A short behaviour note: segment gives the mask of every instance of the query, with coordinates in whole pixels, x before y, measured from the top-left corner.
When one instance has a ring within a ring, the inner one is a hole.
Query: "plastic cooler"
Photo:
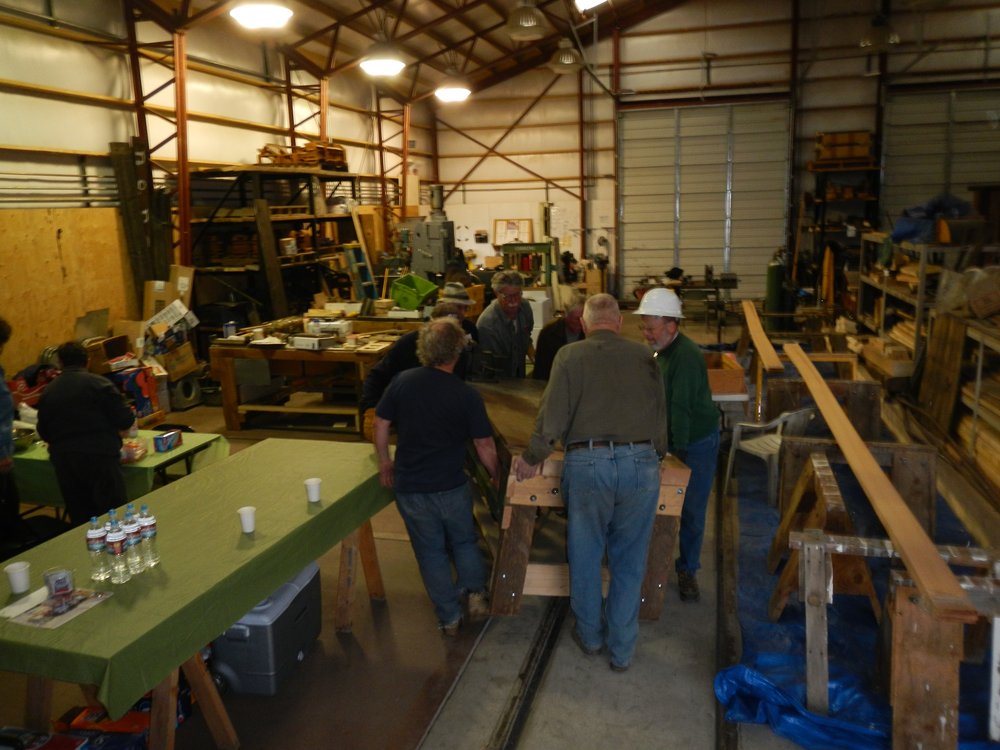
[[[321,628],[321,598],[319,568],[316,563],[312,563],[251,610],[213,642],[212,671],[218,685],[242,693],[273,695],[297,663],[304,660],[307,650],[319,635]]]
[[[437,285],[430,281],[414,274],[408,274],[401,277],[392,283],[390,294],[397,306],[405,310],[415,310],[429,298],[438,291]]]

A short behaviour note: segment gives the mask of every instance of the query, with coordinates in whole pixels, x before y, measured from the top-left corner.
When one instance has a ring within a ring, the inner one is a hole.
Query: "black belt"
[[[588,440],[590,441],[580,441],[571,443],[565,447],[567,452],[585,448],[589,449],[598,448],[614,448],[615,446],[626,447],[640,447],[652,445],[652,440],[634,441]]]

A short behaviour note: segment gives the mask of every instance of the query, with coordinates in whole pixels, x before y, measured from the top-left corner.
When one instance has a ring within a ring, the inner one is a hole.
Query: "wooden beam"
[[[742,302],[742,308],[747,329],[753,342],[754,349],[764,370],[769,373],[780,373],[784,372],[784,366],[766,333],[763,328],[753,301],[745,298]]]
[[[944,562],[940,558],[935,547],[862,440],[811,361],[798,344],[785,346],[785,352],[799,371],[844,455],[922,595],[931,614],[938,619],[959,622],[975,622],[977,614],[968,597]]]

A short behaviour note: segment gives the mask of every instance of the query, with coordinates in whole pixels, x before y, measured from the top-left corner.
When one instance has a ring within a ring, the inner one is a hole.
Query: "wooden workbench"
[[[230,430],[242,430],[248,412],[273,412],[346,416],[353,425],[353,430],[360,433],[361,421],[358,406],[361,386],[369,369],[385,355],[388,345],[377,351],[370,351],[362,347],[355,349],[330,349],[319,351],[285,348],[271,349],[252,345],[242,346],[212,345],[209,350],[212,376],[220,382],[226,428]],[[282,402],[271,400],[241,402],[237,374],[237,363],[241,360],[262,360],[270,363],[270,376],[285,375],[293,384],[281,392]],[[341,403],[324,402],[323,395],[294,384],[294,381],[307,381],[326,376],[342,377],[353,391],[352,396]]]

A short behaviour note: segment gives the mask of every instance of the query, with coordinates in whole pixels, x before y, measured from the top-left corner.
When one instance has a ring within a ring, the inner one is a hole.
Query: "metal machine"
[[[454,239],[454,223],[448,220],[443,209],[443,185],[433,185],[430,189],[430,199],[431,211],[430,216],[426,221],[413,224],[410,239],[412,254],[410,265],[411,272],[429,277],[433,274],[444,274],[449,263],[457,260],[464,265],[462,254],[456,251]]]

